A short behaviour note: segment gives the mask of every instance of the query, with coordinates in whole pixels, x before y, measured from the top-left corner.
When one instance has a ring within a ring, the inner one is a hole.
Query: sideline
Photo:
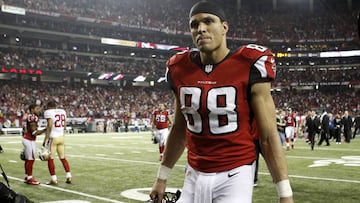
[[[360,181],[354,180],[341,179],[331,178],[327,178],[315,177],[307,176],[293,175],[289,174],[289,177],[302,179],[319,180],[329,181],[338,182],[342,182],[355,183],[360,184]],[[157,165],[160,163],[155,162],[139,161],[123,159],[113,158],[101,157],[97,157],[79,156],[73,155],[72,157],[82,158],[91,159],[101,159],[106,160],[119,161],[131,163],[135,163],[153,165]],[[259,172],[259,174],[266,175],[270,176],[270,173],[266,172]],[[176,167],[180,167],[184,168],[186,166],[184,165],[177,164],[173,166]],[[295,158],[301,158],[299,157],[292,157]]]

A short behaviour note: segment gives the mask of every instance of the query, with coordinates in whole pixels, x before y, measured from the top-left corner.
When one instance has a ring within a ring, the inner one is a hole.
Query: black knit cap
[[[207,13],[212,14],[217,16],[223,21],[227,20],[226,19],[225,13],[223,9],[218,5],[217,4],[206,1],[201,1],[195,4],[194,4],[190,11],[189,15],[189,19],[190,18],[194,15],[201,13]]]

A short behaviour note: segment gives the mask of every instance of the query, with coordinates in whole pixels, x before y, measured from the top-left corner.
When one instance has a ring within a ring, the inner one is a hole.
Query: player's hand
[[[157,179],[154,184],[152,188],[152,190],[150,194],[150,198],[153,200],[156,200],[155,203],[161,203],[164,195],[165,194],[166,184],[166,180]]]
[[[49,150],[49,140],[44,140],[42,146],[48,148]]]
[[[294,203],[293,197],[284,197],[279,199],[279,203]]]
[[[42,130],[40,134],[42,134],[46,132],[47,128],[46,128]]]

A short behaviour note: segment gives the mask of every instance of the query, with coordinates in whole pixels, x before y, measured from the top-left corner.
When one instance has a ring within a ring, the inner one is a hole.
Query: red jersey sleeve
[[[240,52],[242,57],[244,57],[251,65],[250,79],[249,81],[250,85],[251,85],[258,82],[267,82],[271,81],[275,79],[276,69],[275,59],[272,52],[267,48],[266,47],[254,44],[250,44],[242,47]]]
[[[166,63],[167,66],[166,71],[165,77],[169,87],[170,87],[176,94],[177,90],[174,85],[171,77],[169,73],[169,71],[171,71],[170,67],[176,64],[189,57],[189,53],[190,55],[191,51],[183,51],[185,52],[181,52],[177,53],[170,58]]]

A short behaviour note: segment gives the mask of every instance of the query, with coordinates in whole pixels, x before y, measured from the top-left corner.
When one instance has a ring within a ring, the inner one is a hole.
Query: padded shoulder
[[[254,62],[258,60],[261,56],[267,55],[273,55],[271,51],[266,47],[260,45],[254,44],[249,44],[240,48],[240,49],[238,52],[241,56],[242,57],[252,62]]]
[[[166,64],[167,66],[168,67],[177,63],[178,63],[188,56],[191,52],[192,51],[187,51],[189,50],[182,52],[180,52],[174,55],[168,60]]]

